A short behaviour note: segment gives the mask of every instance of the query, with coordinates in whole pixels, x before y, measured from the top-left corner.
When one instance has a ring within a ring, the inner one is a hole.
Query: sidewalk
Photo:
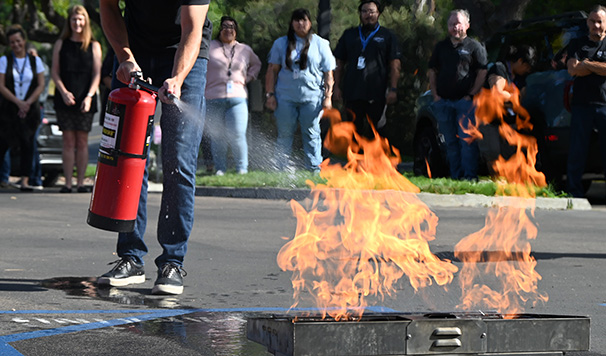
[[[203,196],[240,198],[263,199],[286,200],[294,199],[299,200],[305,199],[309,195],[310,189],[264,188],[248,188],[214,187],[198,186],[196,189],[196,196]],[[431,207],[486,207],[499,205],[503,205],[507,206],[524,204],[522,198],[508,197],[491,197],[483,195],[474,194],[452,195],[425,193],[420,193],[416,195],[426,204]],[[536,209],[558,210],[591,210],[592,208],[588,200],[584,198],[546,198],[540,197],[535,199],[535,205]],[[148,192],[162,192],[162,184],[159,183],[149,182]],[[527,204],[529,207],[532,203]]]

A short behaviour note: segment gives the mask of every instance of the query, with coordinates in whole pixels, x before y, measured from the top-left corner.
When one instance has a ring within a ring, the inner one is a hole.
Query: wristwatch
[[[265,96],[266,96],[266,99],[268,99],[276,94],[273,92],[267,92]]]

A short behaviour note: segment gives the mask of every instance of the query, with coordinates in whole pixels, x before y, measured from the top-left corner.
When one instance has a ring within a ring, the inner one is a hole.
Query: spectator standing
[[[206,88],[205,93],[207,104],[207,128],[210,128],[212,156],[217,175],[223,175],[227,169],[227,150],[229,144],[236,164],[236,169],[239,174],[244,174],[248,172],[248,148],[246,136],[248,121],[247,83],[256,78],[261,68],[261,62],[250,46],[236,41],[238,25],[234,18],[227,16],[222,16],[218,39],[211,41],[210,48]]]
[[[397,38],[390,30],[380,25],[379,20],[382,10],[380,0],[362,0],[358,8],[360,20],[360,25],[346,30],[339,40],[334,52],[337,62],[337,67],[335,73],[335,101],[343,100],[347,111],[347,119],[354,122],[358,133],[371,139],[374,135],[368,120],[377,128],[380,120],[384,115],[387,104],[394,104],[397,100],[397,84],[400,76],[401,52]]]
[[[476,142],[469,143],[464,140],[470,136],[463,131],[470,125],[475,125],[475,120],[473,104],[473,96],[481,90],[486,78],[487,58],[485,49],[479,42],[468,37],[467,32],[470,25],[470,18],[467,10],[458,9],[451,12],[448,21],[448,29],[449,37],[436,44],[429,63],[429,75],[430,87],[434,100],[433,108],[437,118],[439,131],[445,139],[451,178],[458,179],[477,180],[478,158],[478,147]]]
[[[84,185],[85,174],[88,163],[88,134],[92,128],[93,115],[97,110],[97,99],[96,94],[100,81],[100,74],[102,53],[100,44],[93,39],[89,16],[85,8],[80,5],[75,5],[68,10],[68,18],[60,38],[55,44],[53,51],[53,60],[51,73],[55,86],[54,104],[59,126],[62,132],[63,142],[63,170],[65,178],[65,186],[61,188],[60,193],[72,193],[72,181],[74,166],[76,167],[77,187],[77,192],[89,192]]]
[[[479,129],[482,134],[483,138],[478,141],[479,150],[482,157],[488,165],[488,169],[491,175],[495,173],[492,167],[492,163],[500,156],[507,159],[516,152],[517,147],[511,146],[507,141],[499,132],[499,126],[506,123],[516,130],[516,120],[517,114],[514,110],[510,100],[514,92],[514,87],[518,89],[521,96],[524,91],[525,85],[525,78],[531,71],[536,62],[536,52],[534,48],[526,45],[516,47],[512,45],[504,59],[495,63],[488,71],[487,78],[484,87],[489,89],[493,88],[504,100],[505,115],[504,120],[494,119],[490,124],[484,125],[480,125]]]
[[[574,197],[583,197],[585,193],[582,184],[582,176],[584,172],[589,148],[590,136],[594,126],[598,129],[603,166],[606,171],[606,7],[596,5],[591,11],[587,19],[587,24],[589,31],[588,37],[578,39],[570,43],[568,49],[567,63],[568,71],[574,78],[571,108],[570,142],[567,166],[567,192]]]
[[[208,56],[208,46],[213,26],[206,18],[209,0],[187,0],[175,1],[153,0],[142,1],[125,0],[124,18],[118,0],[101,0],[100,5],[102,27],[115,52],[117,62],[113,85],[129,83],[132,71],[140,71],[161,86],[157,95],[162,103],[161,129],[162,133],[162,143],[163,189],[157,231],[157,238],[163,253],[154,260],[159,272],[151,294],[181,294],[183,290],[183,263],[194,218],[195,186],[197,158],[204,124],[204,110],[195,114],[188,110],[181,111],[167,95],[172,93],[182,103],[190,108],[204,109],[204,94]],[[134,232],[118,234],[117,253],[120,258],[112,270],[98,278],[98,285],[122,286],[145,282],[144,263],[143,258],[148,252],[144,239],[147,220],[146,200],[147,202],[148,172],[146,168],[143,180]]]
[[[292,149],[293,140],[298,121],[301,129],[305,169],[319,173],[319,166],[322,160],[321,151],[320,122],[323,108],[332,108],[333,72],[336,64],[330,48],[329,42],[313,33],[309,10],[300,8],[293,11],[290,22],[287,36],[280,37],[273,43],[268,60],[269,64],[265,80],[266,94],[266,107],[274,112],[278,131],[276,161],[278,170],[286,168]]]
[[[0,58],[0,93],[3,98],[0,110],[0,157],[4,158],[9,148],[20,146],[21,191],[33,191],[29,181],[32,169],[34,156],[33,154],[35,134],[40,122],[40,107],[38,99],[44,88],[44,65],[41,59],[26,52],[26,36],[24,30],[18,25],[12,25],[7,32],[7,37],[11,49],[10,54]]]

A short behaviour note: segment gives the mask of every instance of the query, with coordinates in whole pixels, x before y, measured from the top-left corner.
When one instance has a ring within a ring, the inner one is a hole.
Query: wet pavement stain
[[[184,308],[179,299],[175,297],[161,297],[148,295],[150,289],[142,288],[140,289],[136,288],[120,289],[112,287],[104,288],[97,287],[96,277],[57,277],[41,281],[40,286],[51,289],[63,290],[68,296],[85,297],[107,301],[123,305],[130,305],[145,306],[151,308]]]
[[[150,320],[138,321],[135,315],[129,316],[128,323],[106,328],[108,336],[118,330],[125,333],[124,338],[129,339],[135,336],[143,343],[146,338],[139,337],[154,337],[164,339],[160,344],[168,343],[181,350],[173,350],[172,354],[186,354],[192,352],[204,355],[247,356],[264,356],[271,355],[264,346],[248,340],[246,336],[246,321],[248,317],[257,316],[262,312],[216,311],[203,311],[182,305],[183,302],[176,297],[162,297],[147,295],[149,289],[133,289],[123,290],[115,288],[97,288],[96,277],[57,277],[41,281],[39,286],[49,289],[61,290],[71,297],[79,297],[97,299],[124,305],[143,306],[155,309],[179,309],[183,311],[182,315],[154,318]],[[36,340],[30,340],[17,343],[23,351],[35,349]],[[84,339],[86,333],[96,332],[98,334],[100,330],[80,332],[69,336],[64,335],[54,336],[56,338],[77,339],[79,333]],[[54,352],[51,345],[47,352],[65,354],[65,350],[60,345]],[[95,335],[99,342],[103,343],[104,336]],[[156,349],[145,354],[157,354]],[[35,355],[36,353],[27,352],[23,355]],[[146,313],[145,309],[141,309],[141,313]],[[63,345],[70,344],[66,341]]]

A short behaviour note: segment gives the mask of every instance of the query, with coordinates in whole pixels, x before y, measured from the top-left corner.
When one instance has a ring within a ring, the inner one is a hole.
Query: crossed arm
[[[575,58],[570,58],[567,62],[568,71],[570,75],[579,77],[588,75],[592,74],[596,74],[602,76],[606,76],[606,62],[601,62],[593,61],[586,59],[580,61]]]

